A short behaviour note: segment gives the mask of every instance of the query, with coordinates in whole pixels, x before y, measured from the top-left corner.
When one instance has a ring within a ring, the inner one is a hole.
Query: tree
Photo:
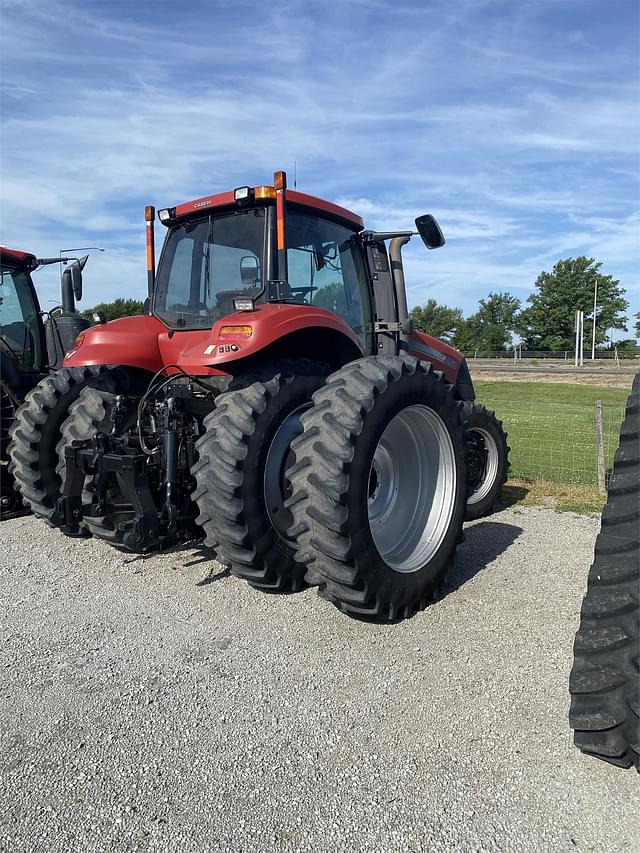
[[[573,349],[575,338],[575,310],[584,310],[584,333],[586,342],[591,341],[594,291],[597,282],[596,344],[602,344],[607,340],[606,331],[610,329],[626,330],[624,312],[629,305],[624,298],[625,291],[612,276],[600,273],[601,263],[592,258],[581,257],[561,260],[556,263],[551,273],[544,271],[538,276],[534,286],[540,291],[528,297],[529,306],[521,312],[517,327],[528,349],[553,350]]]
[[[636,339],[627,338],[610,343],[609,350],[617,350],[620,355],[638,355],[638,345]]]
[[[634,318],[635,320],[635,334],[636,338],[640,339],[640,312],[636,313]]]
[[[314,306],[320,307],[340,314],[344,316],[348,313],[348,308],[346,298],[344,285],[340,282],[334,282],[326,285],[314,292],[312,296],[312,302]]]
[[[478,311],[460,323],[453,338],[453,344],[463,352],[477,351],[486,352],[504,351],[510,348],[520,306],[520,300],[507,292],[494,293],[490,292],[487,298],[480,300]]]
[[[418,330],[449,342],[454,335],[458,326],[463,320],[462,310],[455,308],[451,308],[445,305],[440,305],[431,297],[424,306],[417,306],[412,309],[410,314],[414,327]]]
[[[85,309],[81,314],[92,321],[94,312],[101,312],[105,317],[107,321],[131,315],[139,315],[144,313],[144,304],[141,300],[117,298],[113,301],[100,303],[93,308]]]

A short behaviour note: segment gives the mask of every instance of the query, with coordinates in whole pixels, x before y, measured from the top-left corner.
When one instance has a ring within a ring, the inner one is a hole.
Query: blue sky
[[[46,255],[71,246],[100,245],[108,251],[93,254],[85,273],[85,305],[117,296],[144,297],[146,285],[142,207],[150,203],[161,207],[238,185],[269,183],[274,169],[297,167],[298,188],[343,204],[362,214],[368,227],[409,227],[417,214],[430,211],[439,218],[448,241],[444,249],[428,254],[415,239],[405,252],[410,305],[432,297],[471,312],[490,290],[509,290],[524,301],[538,274],[560,258],[582,254],[603,260],[603,271],[621,279],[633,312],[640,310],[640,218],[638,76],[638,0],[424,0],[420,2],[377,0],[302,0],[178,2],[111,0],[1,0],[0,242]],[[57,296],[56,272],[44,269],[36,278],[46,300]]]

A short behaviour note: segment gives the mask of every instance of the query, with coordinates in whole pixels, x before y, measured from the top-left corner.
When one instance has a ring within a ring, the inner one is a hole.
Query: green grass
[[[601,513],[607,496],[599,492],[596,487],[555,483],[544,481],[533,482],[520,479],[510,479],[502,489],[501,504],[508,506],[534,506],[552,508],[558,511],[570,511],[580,513]]]
[[[511,477],[532,482],[541,481],[597,487],[596,435],[595,426],[595,400],[601,400],[603,409],[605,465],[609,474],[617,446],[620,426],[628,393],[625,389],[596,386],[532,382],[501,382],[479,381],[474,383],[478,402],[495,411],[509,434]]]

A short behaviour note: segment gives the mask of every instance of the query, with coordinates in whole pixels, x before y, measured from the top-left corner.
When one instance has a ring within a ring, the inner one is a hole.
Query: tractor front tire
[[[61,436],[61,428],[70,407],[87,383],[95,379],[103,369],[98,367],[63,368],[43,379],[26,394],[24,402],[17,411],[15,421],[10,431],[9,455],[11,472],[24,503],[39,517],[48,522],[60,495],[61,481],[56,469],[58,461],[56,448]],[[77,532],[77,527],[68,532]]]
[[[502,427],[502,422],[496,418],[495,413],[478,404],[465,402],[463,406],[463,417],[465,424],[467,444],[467,470],[469,491],[467,500],[466,519],[471,520],[480,518],[490,514],[495,506],[507,477],[509,464],[508,457],[510,449],[507,443],[507,436]]]
[[[410,357],[376,356],[355,360],[331,375],[323,388],[314,395],[313,407],[302,414],[303,434],[292,443],[296,461],[288,471],[293,493],[287,504],[295,518],[291,534],[296,536],[299,548],[296,558],[307,566],[307,582],[319,585],[319,594],[349,615],[383,621],[407,618],[434,598],[461,542],[467,492],[462,404],[456,401],[454,390],[431,366]]]
[[[252,586],[268,592],[295,592],[304,586],[305,568],[294,559],[296,544],[287,533],[293,519],[284,505],[287,489],[285,475],[292,439],[301,433],[300,413],[310,404],[313,393],[324,384],[329,368],[323,364],[301,359],[284,360],[234,379],[229,390],[217,398],[215,408],[204,419],[205,431],[197,443],[198,460],[191,469],[197,487],[192,496],[199,509],[197,521],[205,531],[207,543],[219,553],[219,560],[230,565],[233,574],[248,581]]]
[[[574,661],[570,679],[570,724],[574,731],[574,744],[583,752],[624,768],[633,766],[640,771],[640,374],[637,374],[627,404],[600,530],[596,540],[594,560],[589,573],[587,591],[582,605],[580,622],[574,645]]]

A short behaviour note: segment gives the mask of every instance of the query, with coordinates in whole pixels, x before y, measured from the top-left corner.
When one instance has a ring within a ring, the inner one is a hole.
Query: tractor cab
[[[33,254],[0,247],[0,348],[3,379],[15,387],[25,386],[30,387],[38,381],[39,375],[44,372],[47,360],[44,328],[38,300],[30,273],[37,267],[37,260]]]
[[[82,270],[87,259],[55,258],[37,258],[32,254],[0,246],[0,350],[2,383],[19,399],[49,370],[60,366],[65,354],[79,333],[91,324],[75,311],[75,300],[82,296]],[[61,306],[50,313],[45,323],[31,274],[37,267],[60,262],[69,263],[62,276]]]
[[[28,393],[54,369],[60,367],[65,354],[81,331],[90,326],[89,321],[75,312],[75,300],[82,297],[82,269],[88,258],[37,258],[33,254],[0,246],[0,519],[22,512],[21,501],[8,465],[8,447],[17,409],[29,397]],[[31,275],[37,267],[58,263],[67,264],[62,276],[61,305],[52,312],[42,312]],[[47,321],[43,321],[43,313],[48,313]]]
[[[364,349],[371,350],[374,318],[368,284],[368,277],[359,236],[364,226],[360,217],[343,208],[295,191],[287,190],[285,203],[284,173],[276,173],[275,186],[243,187],[232,192],[203,198],[158,213],[168,230],[153,287],[153,313],[172,330],[210,329],[217,321],[237,311],[254,311],[264,305],[314,306],[335,313],[358,335]]]
[[[285,172],[275,172],[273,186],[241,187],[231,192],[200,198],[159,212],[159,219],[168,229],[157,272],[153,268],[153,208],[147,208],[149,294],[153,314],[173,332],[181,330],[218,330],[219,321],[234,314],[232,328],[240,328],[237,312],[247,312],[246,325],[274,315],[261,309],[267,306],[301,306],[297,316],[304,322],[305,309],[323,310],[339,318],[343,330],[356,341],[361,354],[394,354],[408,342],[410,327],[402,269],[401,247],[418,232],[429,249],[441,246],[445,241],[435,219],[429,215],[416,219],[417,231],[387,232],[365,231],[361,217],[345,208],[286,187]]]

